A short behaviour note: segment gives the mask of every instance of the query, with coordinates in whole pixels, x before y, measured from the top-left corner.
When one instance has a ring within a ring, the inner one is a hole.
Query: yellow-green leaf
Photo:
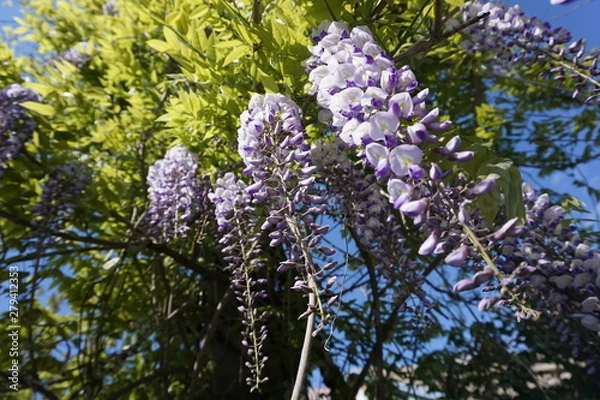
[[[259,77],[259,79],[263,86],[266,92],[277,93],[279,92],[278,84],[277,83],[272,77],[261,70],[258,71]]]
[[[251,50],[250,46],[244,45],[243,45],[231,51],[225,58],[223,62],[224,67],[225,66],[240,58],[245,55],[250,53],[252,51]]]
[[[50,105],[31,101],[27,101],[19,104],[22,106],[41,115],[47,116],[51,116],[55,114],[56,112],[54,107]]]
[[[233,40],[229,40],[217,43],[213,46],[216,48],[227,48],[240,46],[244,45],[244,42],[235,39]]]
[[[445,0],[446,3],[457,7],[463,7],[465,3],[465,0]]]
[[[171,50],[172,49],[170,45],[166,42],[161,40],[153,39],[146,41],[147,45],[158,52],[167,52]]]

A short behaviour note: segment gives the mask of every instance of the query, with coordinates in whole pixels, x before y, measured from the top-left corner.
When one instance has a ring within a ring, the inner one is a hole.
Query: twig
[[[442,34],[438,37],[431,38],[430,40],[421,39],[406,51],[394,58],[394,62],[397,63],[407,59],[419,53],[427,50],[435,45],[444,41],[448,38],[485,18],[491,14],[486,12],[461,24],[449,31]]]
[[[105,399],[112,400],[116,400],[121,398],[132,390],[141,385],[151,381],[159,377],[167,375],[178,374],[178,373],[185,374],[189,372],[186,368],[175,368],[171,369],[165,369],[157,371],[149,375],[143,377],[139,379],[128,384],[120,389],[108,394]]]
[[[216,331],[217,323],[219,318],[222,313],[225,306],[234,293],[234,285],[232,284],[217,305],[214,313],[208,327],[203,341],[200,347],[200,352],[206,349],[208,343]]]
[[[435,18],[434,23],[433,38],[438,39],[441,37],[442,31],[443,30],[442,23],[442,0],[435,0],[434,11],[434,16]]]
[[[374,359],[376,380],[376,390],[375,399],[383,399],[383,383],[384,379],[383,370],[383,343],[385,339],[383,329],[381,322],[381,305],[380,296],[376,273],[376,269],[369,252],[363,245],[359,236],[353,228],[347,227],[358,248],[364,262],[367,268],[373,297],[372,311],[373,313],[375,333],[375,342],[373,346],[372,353]]]

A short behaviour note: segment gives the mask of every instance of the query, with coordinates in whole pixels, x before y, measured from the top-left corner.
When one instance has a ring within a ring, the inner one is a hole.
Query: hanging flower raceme
[[[256,278],[257,272],[265,266],[260,259],[261,248],[259,240],[260,236],[255,209],[252,204],[252,197],[247,190],[247,185],[232,173],[228,173],[217,180],[214,190],[207,196],[215,205],[215,214],[218,226],[222,236],[219,242],[225,246],[222,250],[232,275],[232,285],[239,304],[238,309],[242,316],[245,328],[242,332],[242,344],[246,350],[248,358],[246,365],[251,373],[246,382],[254,389],[258,389],[259,385],[267,380],[261,373],[267,358],[263,355],[262,348],[268,332],[266,326],[267,313],[258,309],[257,301],[267,296],[266,292],[262,287],[265,282],[264,278]]]
[[[585,93],[585,102],[598,100],[600,69],[597,64],[600,55],[598,51],[588,53],[582,40],[572,41],[572,34],[563,28],[552,28],[550,24],[524,14],[518,5],[509,6],[501,2],[486,2],[478,0],[466,3],[463,12],[463,19],[467,21],[484,13],[491,13],[479,23],[465,30],[464,48],[471,53],[489,53],[497,60],[494,64],[495,72],[503,76],[515,65],[531,67],[545,63],[550,67],[541,74],[558,81],[569,79],[574,87],[573,98]]]
[[[600,257],[600,253],[582,240],[575,226],[566,223],[563,209],[550,203],[548,195],[544,194],[539,196],[525,183],[523,190],[526,209],[526,224],[520,227],[514,218],[493,229],[487,231],[488,235],[481,235],[479,239],[492,263],[476,262],[472,265],[479,271],[470,278],[458,281],[453,290],[459,292],[473,290],[483,286],[483,292],[495,292],[492,296],[483,298],[477,307],[484,312],[496,305],[510,305],[515,309],[519,318],[528,318],[543,312],[561,336],[561,341],[572,343],[573,356],[582,359],[592,370],[600,361],[600,354],[590,333],[600,336]],[[459,265],[466,265],[467,261],[463,259]]]
[[[264,96],[254,95],[250,101],[248,110],[241,114],[241,126],[238,132],[239,152],[246,165],[245,173],[253,177],[254,183],[246,189],[252,194],[255,203],[268,205],[269,213],[261,228],[269,233],[270,246],[289,245],[288,259],[279,266],[278,271],[283,272],[294,268],[299,274],[292,289],[301,292],[312,293],[320,300],[320,295],[332,295],[326,291],[322,293],[318,288],[316,276],[322,270],[313,259],[313,252],[326,257],[336,253],[333,249],[321,244],[322,235],[328,231],[328,227],[317,223],[316,218],[326,211],[326,201],[312,189],[316,168],[312,163],[310,151],[300,118],[301,113],[298,107],[291,99],[279,94],[268,94]],[[324,322],[326,318],[322,303],[319,302],[319,313]],[[309,313],[315,310],[309,307]]]
[[[390,203],[381,192],[374,175],[368,175],[364,169],[357,167],[349,157],[347,151],[347,146],[338,139],[334,142],[327,142],[315,144],[311,151],[311,158],[316,166],[318,171],[321,175],[320,180],[327,186],[327,195],[336,200],[337,209],[330,211],[344,218],[353,228],[362,246],[374,249],[382,249],[383,242],[380,235],[388,235],[392,233],[387,228],[388,219],[394,219],[393,225],[396,226]],[[394,248],[402,250],[401,241]]]
[[[439,110],[426,108],[427,90],[418,90],[418,83],[414,74],[408,67],[397,68],[374,40],[367,27],[357,27],[351,30],[344,24],[325,21],[313,35],[314,45],[309,48],[313,55],[306,63],[312,85],[311,93],[316,95],[317,103],[324,109],[319,116],[349,148],[354,148],[365,165],[373,169],[379,185],[387,189],[386,195],[393,207],[421,227],[425,240],[418,254],[452,254],[448,261],[455,264],[468,256],[471,246],[462,227],[463,223],[472,224],[468,218],[461,222],[458,216],[472,206],[478,196],[491,192],[494,188],[496,176],[488,176],[476,182],[471,182],[456,174],[448,178],[449,172],[439,168],[439,162],[446,160],[456,163],[464,162],[473,158],[474,152],[461,150],[462,145],[460,137],[456,136],[442,144],[436,133],[450,128],[450,121],[438,121]]]
[[[351,160],[348,153],[350,149],[338,138],[333,142],[322,142],[313,146],[311,157],[318,169],[319,181],[326,185],[325,193],[335,206],[327,212],[334,218],[341,218],[359,246],[369,252],[376,262],[375,268],[382,273],[391,286],[396,288],[395,295],[418,297],[425,306],[430,305],[425,292],[421,288],[423,281],[416,264],[412,259],[410,248],[405,246],[406,238],[401,222],[394,211],[393,204],[388,201],[377,182],[376,176]],[[410,311],[410,305],[404,311]],[[406,268],[398,268],[399,264]]]
[[[147,211],[146,218],[149,223],[151,236],[162,242],[168,242],[176,238],[187,238],[191,228],[198,219],[208,212],[208,204],[207,195],[209,188],[208,182],[197,178],[198,169],[197,158],[184,145],[178,145],[167,151],[165,158],[158,161],[149,168],[147,179],[150,204]]]
[[[233,282],[247,329],[243,333],[242,343],[248,350],[249,359],[246,365],[251,373],[247,383],[256,389],[264,379],[260,375],[266,359],[262,354],[262,346],[268,332],[265,326],[266,313],[258,311],[256,300],[267,295],[259,286],[265,281],[254,277],[264,265],[258,257],[260,253],[260,231],[268,232],[271,246],[285,245],[288,258],[278,266],[278,272],[293,270],[298,274],[292,289],[309,294],[311,299],[328,294],[327,290],[319,290],[315,277],[319,270],[313,259],[314,251],[329,257],[335,251],[320,244],[322,234],[327,233],[328,227],[320,225],[314,219],[325,211],[325,200],[312,191],[315,169],[310,159],[310,148],[307,143],[301,122],[301,112],[292,100],[280,94],[253,95],[246,111],[241,114],[238,135],[238,150],[246,167],[244,173],[251,176],[253,182],[248,186],[230,173],[219,179],[214,191],[208,197],[215,203],[217,222],[222,235],[220,242],[227,246],[223,249],[233,274]],[[312,301],[303,317],[318,311],[324,325],[326,318],[321,301],[318,308]],[[258,205],[268,213],[262,221],[256,216]]]
[[[28,101],[40,102],[41,98],[38,94],[17,84],[11,84],[0,91],[0,177],[5,172],[8,162],[18,154],[37,126],[37,122],[27,114],[26,109],[19,104]]]
[[[59,166],[50,173],[44,186],[41,197],[40,202],[35,205],[32,213],[34,217],[32,224],[34,231],[33,237],[40,243],[53,235],[63,230],[66,224],[75,212],[77,201],[83,196],[83,192],[90,182],[90,174],[82,166],[75,163],[67,163]]]

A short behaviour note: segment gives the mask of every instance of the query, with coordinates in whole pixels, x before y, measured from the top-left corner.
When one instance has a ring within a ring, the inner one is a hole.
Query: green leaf
[[[521,176],[518,169],[510,159],[494,159],[484,163],[479,167],[477,175],[478,179],[483,179],[487,177],[493,176],[497,178],[496,185],[492,193],[483,195],[476,201],[481,208],[483,216],[487,222],[491,224],[494,220],[499,210],[500,197],[501,193],[504,195],[504,208],[506,220],[517,217],[523,222],[525,218],[525,209],[523,204],[521,184]]]
[[[213,46],[216,48],[228,48],[241,46],[245,44],[245,43],[239,40],[234,40],[236,39],[232,40],[229,40],[217,43]]]
[[[451,5],[454,6],[459,7],[463,7],[465,3],[465,1],[463,0],[445,0],[446,3]]]
[[[258,71],[259,76],[259,80],[262,84],[266,92],[277,93],[279,92],[279,88],[277,82],[270,76],[261,70]]]
[[[27,101],[19,104],[22,106],[41,115],[48,116],[53,116],[56,112],[55,108],[53,106],[46,104],[31,101]]]
[[[223,62],[224,67],[225,66],[237,60],[247,54],[251,54],[251,47],[246,45],[243,45],[231,51],[225,58]]]
[[[102,266],[103,269],[106,270],[110,270],[120,262],[120,257],[115,257],[105,262]]]
[[[148,46],[159,52],[168,52],[173,49],[172,48],[167,42],[160,40],[155,39],[151,39],[146,42]]]

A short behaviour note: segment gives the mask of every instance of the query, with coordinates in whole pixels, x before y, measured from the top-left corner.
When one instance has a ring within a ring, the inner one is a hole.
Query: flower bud
[[[442,154],[448,155],[456,152],[460,149],[462,145],[462,141],[460,137],[459,136],[455,136],[444,146],[442,150]]]
[[[468,256],[469,252],[469,248],[467,245],[461,244],[461,246],[457,249],[452,252],[445,258],[445,262],[449,265],[453,266],[458,267],[462,266],[465,262]]]
[[[581,304],[581,310],[585,312],[589,312],[600,311],[600,300],[596,297],[587,297]]]
[[[472,280],[475,286],[475,287],[479,287],[480,285],[489,281],[494,278],[494,271],[489,268],[487,268],[477,273],[473,276]]]
[[[455,292],[461,292],[471,290],[475,288],[476,287],[473,282],[469,279],[464,279],[459,281],[454,285],[453,290]]]
[[[432,180],[438,180],[442,178],[443,178],[443,172],[439,166],[437,164],[433,163],[432,163],[430,168],[429,175]]]
[[[465,162],[471,160],[474,156],[474,152],[470,151],[461,151],[463,152],[458,152],[449,155],[448,159],[452,161]]]
[[[496,241],[504,239],[504,238],[507,234],[515,225],[518,221],[518,217],[514,217],[508,221],[499,229],[493,234],[493,237]]]
[[[582,318],[581,319],[581,323],[584,327],[593,331],[595,331],[600,332],[600,319],[599,319],[594,316],[590,315],[587,315]]]
[[[439,240],[439,232],[437,231],[433,231],[423,243],[420,247],[418,251],[418,254],[422,255],[426,255],[431,254],[434,250]]]
[[[469,191],[470,194],[478,196],[482,194],[488,193],[492,192],[495,186],[496,182],[496,178],[492,177],[488,177],[480,181],[473,186]]]
[[[330,256],[335,254],[337,252],[333,249],[325,246],[318,246],[317,249],[319,251],[325,255]]]
[[[400,211],[405,215],[411,218],[415,218],[416,217],[425,211],[430,199],[424,198],[418,200],[409,202],[404,204],[400,207]]]
[[[461,206],[458,213],[458,219],[461,223],[466,224],[470,221],[471,217],[469,212],[467,210],[462,204]]]
[[[482,299],[478,304],[478,309],[481,311],[485,311],[489,310],[492,306],[496,304],[500,298],[499,296],[493,296],[491,297]]]

